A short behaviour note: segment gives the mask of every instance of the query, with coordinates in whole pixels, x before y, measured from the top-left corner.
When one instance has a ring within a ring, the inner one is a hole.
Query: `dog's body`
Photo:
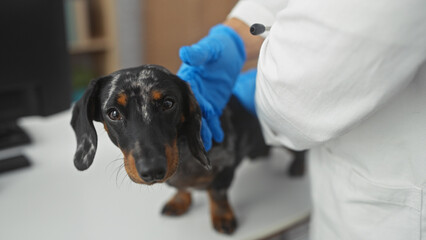
[[[75,166],[80,170],[85,170],[91,165],[96,151],[97,138],[92,121],[102,122],[112,142],[121,149],[124,155],[125,168],[131,180],[137,183],[150,184],[165,182],[177,188],[178,192],[163,208],[163,215],[181,215],[187,211],[191,203],[190,189],[208,190],[210,199],[211,216],[214,228],[220,232],[231,233],[237,228],[236,220],[227,198],[227,190],[231,185],[235,170],[244,157],[255,157],[268,154],[269,148],[265,143],[256,117],[247,112],[235,98],[231,99],[220,118],[226,139],[221,143],[215,143],[207,154],[200,137],[201,121],[201,111],[188,85],[182,80],[162,67],[153,65],[145,65],[140,67],[121,70],[110,75],[93,81],[83,97],[75,106],[71,123],[76,133],[78,145],[74,160]],[[303,174],[303,153],[297,153],[290,169],[292,175]]]

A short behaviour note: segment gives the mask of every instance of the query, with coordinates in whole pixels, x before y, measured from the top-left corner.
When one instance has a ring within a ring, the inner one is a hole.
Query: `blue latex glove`
[[[222,142],[224,135],[221,127],[219,118],[231,95],[234,84],[240,72],[245,61],[246,56],[243,41],[235,31],[229,27],[220,24],[215,26],[210,30],[209,34],[194,45],[181,47],[179,54],[183,62],[177,74],[181,78],[189,83],[194,94],[200,106],[203,115],[202,122],[201,136],[206,150],[208,151],[212,145],[212,137],[217,142]]]
[[[233,89],[233,95],[237,97],[241,104],[250,112],[254,115],[256,115],[255,102],[255,95],[256,81],[257,69],[251,69],[239,75]]]

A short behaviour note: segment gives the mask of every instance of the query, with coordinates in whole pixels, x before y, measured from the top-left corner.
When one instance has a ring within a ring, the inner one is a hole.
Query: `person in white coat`
[[[267,143],[273,145],[283,145],[298,150],[309,149],[311,189],[312,193],[311,239],[332,240],[352,239],[357,240],[409,240],[426,239],[426,0],[350,0],[346,1],[330,0],[240,0],[231,12],[224,24],[235,32],[215,35],[214,30],[204,39],[195,54],[181,50],[180,55],[184,63],[178,74],[191,85],[203,111],[203,123],[202,136],[205,143],[212,139],[220,142],[222,135],[216,119],[225,105],[216,103],[215,98],[226,103],[243,64],[237,64],[232,71],[226,69],[236,58],[240,63],[258,57],[255,96],[255,112],[260,120]],[[253,22],[271,26],[270,32],[258,37],[250,36],[248,29]],[[214,58],[194,64],[193,58],[202,58],[201,48],[223,49],[214,54]],[[248,83],[246,89],[240,85],[239,95],[254,94]],[[244,50],[231,53],[230,49],[237,49],[242,46]],[[221,57],[229,62],[220,64]],[[228,44],[228,39],[234,39],[234,44]],[[215,46],[215,42],[222,42],[219,47]]]

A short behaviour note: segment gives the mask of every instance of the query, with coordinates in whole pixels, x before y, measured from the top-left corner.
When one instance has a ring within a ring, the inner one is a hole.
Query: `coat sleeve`
[[[351,130],[369,117],[409,83],[425,60],[426,50],[426,1],[420,0],[360,0],[343,1],[339,0],[290,0],[284,9],[277,14],[270,33],[263,43],[259,59],[256,87],[256,108],[267,143],[274,145],[283,145],[298,150],[307,149],[342,135]]]

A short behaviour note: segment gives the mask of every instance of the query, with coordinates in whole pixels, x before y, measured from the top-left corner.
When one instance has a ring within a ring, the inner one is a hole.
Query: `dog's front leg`
[[[192,201],[191,197],[191,193],[185,190],[183,190],[179,189],[177,193],[169,200],[163,208],[162,213],[162,214],[170,216],[179,216],[187,212],[190,206]]]
[[[210,202],[210,207],[212,223],[214,228],[219,232],[229,234],[233,233],[237,227],[237,222],[235,216],[231,207],[228,201],[227,194],[227,189],[216,190],[218,189],[209,189],[208,191]]]

